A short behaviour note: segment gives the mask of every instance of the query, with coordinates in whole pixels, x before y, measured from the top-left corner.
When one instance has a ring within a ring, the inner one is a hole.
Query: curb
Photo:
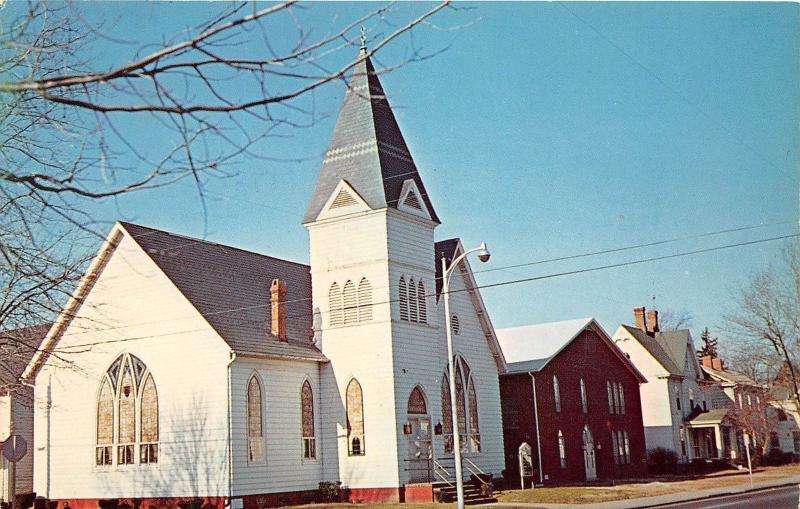
[[[584,504],[515,503],[511,502],[490,504],[490,507],[494,507],[510,509],[516,508],[523,509],[573,509],[577,508],[586,509],[641,509],[656,508],[679,503],[686,503],[728,496],[732,496],[758,492],[800,484],[800,475],[772,481],[751,484],[747,483],[721,488],[715,488],[694,492],[678,492],[671,494]]]

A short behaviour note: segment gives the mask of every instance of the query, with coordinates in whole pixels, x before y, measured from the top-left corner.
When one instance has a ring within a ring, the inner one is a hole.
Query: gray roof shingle
[[[664,368],[669,374],[674,375],[683,376],[685,363],[685,339],[684,342],[684,358],[675,355],[675,350],[672,348],[666,348],[664,344],[670,341],[659,341],[658,338],[665,333],[656,333],[656,337],[651,337],[643,331],[635,327],[622,324],[622,327],[640,343]],[[674,339],[671,334],[668,339]]]
[[[353,187],[372,209],[397,208],[403,184],[407,179],[414,179],[433,221],[439,221],[390,106],[373,65],[367,56],[355,66],[350,84],[334,130],[332,141],[323,163],[316,187],[304,217],[303,223],[314,222],[341,179]]]
[[[52,324],[48,323],[39,325],[4,331],[0,331],[0,377],[0,390],[5,386],[16,384],[27,365],[39,349],[41,343],[46,336]]]
[[[309,266],[275,258],[244,250],[129,223],[121,222],[123,227],[236,353],[325,361],[326,357],[311,343],[313,316],[311,297],[311,278]],[[281,341],[270,333],[271,310],[270,301],[270,284],[275,278],[284,280],[287,286],[286,301],[287,329],[288,341]]]

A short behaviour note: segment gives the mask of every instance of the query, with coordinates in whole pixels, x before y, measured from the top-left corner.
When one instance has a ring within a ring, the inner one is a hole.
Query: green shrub
[[[648,469],[651,474],[666,474],[675,473],[678,461],[677,454],[673,451],[662,447],[658,447],[648,451],[647,459],[648,461]]]

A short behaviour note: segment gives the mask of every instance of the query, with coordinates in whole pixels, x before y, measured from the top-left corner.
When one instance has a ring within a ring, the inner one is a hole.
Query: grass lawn
[[[749,483],[749,476],[745,473],[728,471],[696,479],[666,479],[609,486],[574,486],[530,489],[526,490],[507,490],[495,494],[499,502],[538,503],[563,503],[584,504],[662,495],[680,492],[701,490]],[[800,474],[800,465],[761,468],[753,477],[754,482],[766,481]]]
[[[635,482],[613,486],[574,486],[539,488],[524,490],[507,490],[494,492],[499,502],[516,503],[563,503],[584,504],[662,495],[679,492],[692,491],[736,485],[750,482],[746,472],[726,471],[695,479],[677,478],[662,478],[644,482]],[[314,504],[294,507],[313,509],[349,509],[371,507],[383,509],[444,509],[456,506],[453,504],[420,503],[416,504],[360,504],[338,503],[336,504]],[[758,482],[796,475],[800,475],[800,465],[789,465],[780,467],[763,467],[754,473],[753,481]]]

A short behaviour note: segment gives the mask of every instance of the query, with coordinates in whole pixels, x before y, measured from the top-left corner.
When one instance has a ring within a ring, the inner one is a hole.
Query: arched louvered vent
[[[458,315],[454,314],[451,317],[451,326],[452,334],[454,335],[458,335],[460,331],[460,323]]]
[[[341,189],[334,200],[329,208],[333,209],[351,206],[357,203],[354,197],[346,189]]]
[[[355,285],[350,279],[344,284],[343,298],[344,324],[350,324],[358,322],[358,314],[357,297]]]
[[[408,291],[407,284],[405,278],[401,275],[399,283],[399,295],[400,315],[400,319],[404,321],[409,321],[408,302]]]
[[[427,323],[427,310],[425,288],[424,284],[420,281],[417,286],[418,319],[418,323]]]
[[[408,192],[404,201],[404,205],[418,210],[422,210],[420,202],[415,192],[413,190]]]
[[[330,326],[339,326],[343,324],[342,295],[339,285],[334,282],[331,286],[329,292],[330,318]]]
[[[360,280],[358,288],[358,322],[372,320],[372,292],[371,285],[367,278],[364,277]]]
[[[418,322],[417,293],[416,284],[413,278],[409,280],[409,288],[408,292],[409,298],[409,320],[412,322]]]

